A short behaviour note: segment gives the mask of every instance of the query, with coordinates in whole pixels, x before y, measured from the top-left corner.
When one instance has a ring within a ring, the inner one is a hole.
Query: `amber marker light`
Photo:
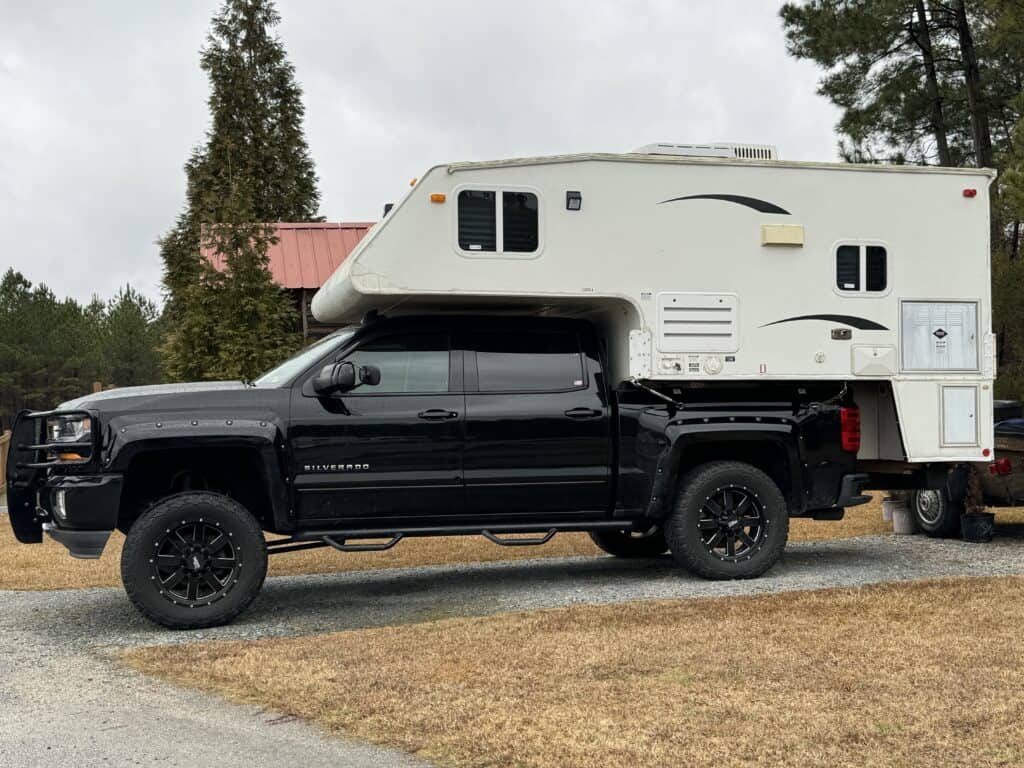
[[[433,203],[446,203],[446,195],[443,193],[432,193],[430,196],[430,201]]]

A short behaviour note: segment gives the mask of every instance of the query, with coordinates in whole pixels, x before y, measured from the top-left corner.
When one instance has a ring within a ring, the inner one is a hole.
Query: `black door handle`
[[[567,417],[575,419],[584,419],[593,418],[601,416],[603,412],[601,410],[584,407],[579,407],[577,408],[569,409],[564,412]]]
[[[429,409],[418,413],[418,418],[426,420],[444,420],[456,418],[459,414],[455,411],[451,411],[444,409],[436,408],[434,409]]]

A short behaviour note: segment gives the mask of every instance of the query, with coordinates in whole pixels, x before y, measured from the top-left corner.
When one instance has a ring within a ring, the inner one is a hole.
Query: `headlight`
[[[46,424],[49,442],[63,442],[70,443],[87,441],[91,433],[91,419],[87,416],[78,414],[69,416],[57,416],[48,418]]]

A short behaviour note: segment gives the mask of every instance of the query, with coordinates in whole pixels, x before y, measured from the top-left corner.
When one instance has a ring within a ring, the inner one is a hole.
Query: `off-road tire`
[[[775,564],[781,556],[788,538],[789,516],[786,501],[780,489],[768,475],[750,464],[732,461],[714,461],[696,467],[682,477],[672,511],[665,525],[666,536],[674,562],[679,566],[702,577],[715,580],[746,579],[760,576]],[[762,521],[762,527],[751,548],[746,545],[735,560],[726,560],[712,552],[702,537],[712,535],[699,527],[710,514],[705,506],[712,497],[723,492],[743,494],[758,505],[758,516]]]
[[[245,507],[229,497],[206,491],[174,494],[155,503],[135,521],[127,535],[121,558],[122,581],[129,599],[142,614],[154,622],[170,629],[194,629],[222,625],[230,622],[249,606],[262,587],[267,572],[267,550],[264,535],[258,523]],[[210,593],[210,602],[204,603],[200,594],[194,599],[172,598],[173,591],[161,589],[161,574],[157,569],[155,553],[166,551],[172,532],[196,530],[195,526],[201,526],[216,547],[218,531],[227,537],[220,546],[229,548],[231,557],[215,558],[233,564],[214,573],[225,579],[221,594]]]
[[[949,538],[959,536],[961,528],[960,519],[964,511],[964,503],[951,500],[948,493],[944,488],[939,490],[918,490],[912,494],[909,503],[913,520],[918,529],[931,538]]]
[[[591,531],[589,535],[595,545],[608,554],[621,558],[647,558],[656,557],[665,553],[668,549],[668,544],[665,538],[664,531],[659,527],[643,533],[632,532],[625,530],[603,530]]]

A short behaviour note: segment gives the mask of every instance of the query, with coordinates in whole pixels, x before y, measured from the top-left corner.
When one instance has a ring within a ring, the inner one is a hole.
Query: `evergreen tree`
[[[847,159],[958,165],[971,164],[992,165],[991,141],[979,148],[977,137],[989,135],[988,100],[980,94],[991,84],[992,70],[978,68],[976,35],[989,26],[991,15],[976,2],[969,11],[962,2],[939,3],[932,0],[812,0],[806,4],[786,3],[781,10],[789,52],[798,58],[813,60],[825,70],[818,91],[842,110],[838,129],[842,137],[841,152]]]
[[[261,223],[315,219],[319,201],[316,175],[303,134],[301,90],[281,42],[272,32],[281,19],[270,0],[227,0],[215,17],[201,57],[201,68],[209,75],[211,124],[204,146],[194,151],[185,166],[188,200],[173,229],[161,240],[167,303],[168,342],[166,348],[166,371],[174,379],[250,377],[279,361],[298,345],[298,316],[289,298],[269,277],[266,254],[271,235]],[[215,248],[225,258],[225,273],[217,275],[199,255],[202,246]]]
[[[158,382],[160,377],[157,364],[159,333],[156,306],[128,286],[108,304],[95,298],[84,307],[72,299],[59,300],[46,285],[33,286],[22,274],[9,269],[0,280],[0,401],[0,420],[8,427],[16,412],[26,408],[49,409],[61,402],[90,392],[93,382],[122,385]]]
[[[158,312],[154,303],[133,289],[130,285],[126,285],[104,307],[100,322],[103,358],[105,362],[106,383],[122,386],[130,386],[157,382],[161,379],[160,360],[158,350],[161,340],[161,329]]]

